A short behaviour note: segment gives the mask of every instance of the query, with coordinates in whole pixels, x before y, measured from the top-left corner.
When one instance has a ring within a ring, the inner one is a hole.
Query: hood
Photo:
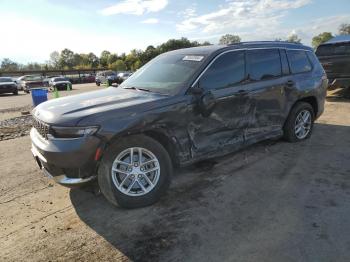
[[[73,126],[83,119],[92,115],[103,114],[107,112],[113,111],[113,116],[119,118],[133,115],[133,114],[146,111],[156,106],[154,101],[167,98],[166,96],[159,94],[120,88],[111,87],[103,90],[89,92],[82,94],[69,96],[50,100],[40,104],[33,110],[32,114],[37,118],[49,124]]]

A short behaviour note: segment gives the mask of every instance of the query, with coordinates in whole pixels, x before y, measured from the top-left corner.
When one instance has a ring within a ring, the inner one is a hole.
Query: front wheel
[[[172,172],[172,164],[168,153],[164,147],[157,141],[149,137],[142,135],[136,135],[121,139],[111,145],[106,151],[99,167],[98,174],[98,183],[104,196],[113,204],[128,208],[134,208],[147,206],[157,202],[167,189],[170,183]]]
[[[296,142],[301,141],[307,139],[311,136],[315,117],[313,107],[309,103],[303,102],[298,102],[291,110],[291,111],[284,126],[284,137],[287,141],[292,142]]]

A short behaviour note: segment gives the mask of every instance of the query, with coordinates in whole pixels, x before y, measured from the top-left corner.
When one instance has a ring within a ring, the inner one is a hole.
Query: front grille
[[[50,131],[50,126],[47,124],[35,118],[33,120],[33,126],[42,137],[47,140],[48,139],[49,129]]]

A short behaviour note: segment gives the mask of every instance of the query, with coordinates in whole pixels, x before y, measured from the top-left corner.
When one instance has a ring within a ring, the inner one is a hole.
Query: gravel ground
[[[27,116],[16,117],[0,121],[0,141],[5,140],[11,139],[22,136],[29,135],[30,130],[32,126],[32,116],[30,115],[25,115]]]
[[[315,125],[313,136],[308,140],[301,143],[292,144],[281,141],[267,141],[250,147],[237,153],[198,165],[176,171],[168,194],[158,203],[147,208],[128,210],[113,207],[100,195],[96,196],[87,190],[74,189],[70,190],[55,184],[41,174],[33,160],[30,151],[30,141],[28,136],[0,142],[0,238],[1,244],[0,261],[214,261],[350,261],[350,226],[349,222],[350,208],[350,101],[344,98],[344,90],[336,90],[329,96],[325,112]]]

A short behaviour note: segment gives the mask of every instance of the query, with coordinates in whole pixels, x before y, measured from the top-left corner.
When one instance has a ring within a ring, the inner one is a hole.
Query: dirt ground
[[[350,100],[346,99],[344,90],[335,90],[328,99],[325,112],[315,125],[314,132],[310,140],[292,145],[281,140],[263,142],[217,160],[215,165],[203,164],[176,171],[168,194],[158,203],[147,208],[128,210],[113,207],[101,195],[97,196],[87,190],[70,190],[55,184],[41,174],[31,156],[29,136],[0,142],[0,261],[221,261],[350,261]]]

